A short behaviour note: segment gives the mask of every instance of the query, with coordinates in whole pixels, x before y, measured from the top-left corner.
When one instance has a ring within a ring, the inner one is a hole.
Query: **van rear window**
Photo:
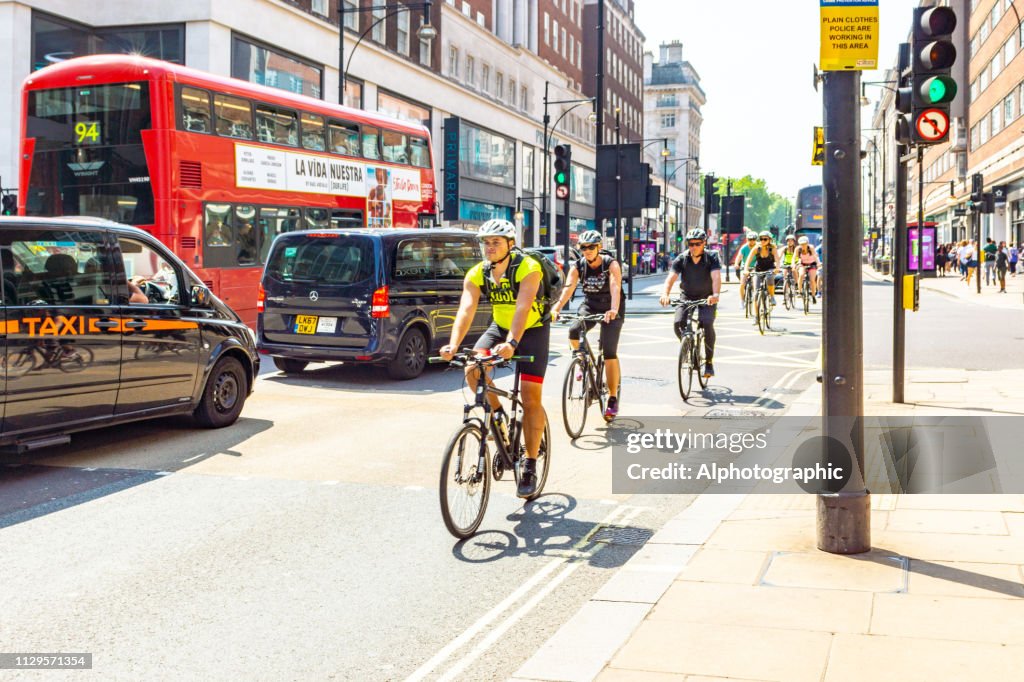
[[[330,235],[323,237],[307,235],[279,240],[266,267],[266,276],[283,282],[298,281],[340,285],[353,284],[370,278],[374,273],[374,252],[372,240],[360,237],[341,237]]]

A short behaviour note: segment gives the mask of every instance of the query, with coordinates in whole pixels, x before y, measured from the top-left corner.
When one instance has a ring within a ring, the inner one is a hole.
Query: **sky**
[[[765,178],[769,191],[792,198],[800,187],[821,183],[821,166],[811,166],[813,127],[822,123],[821,88],[813,90],[813,66],[819,62],[820,38],[820,3],[808,0],[635,0],[634,20],[645,37],[645,48],[659,60],[659,44],[679,39],[683,44],[683,57],[696,69],[708,101],[702,109],[700,164],[702,171],[712,171],[719,176]],[[907,37],[917,0],[879,0],[879,64],[886,68],[895,65],[897,45]],[[883,80],[883,71],[863,71],[863,81]],[[865,109],[861,127],[870,127],[870,109]],[[865,94],[876,100],[881,91],[868,86]]]

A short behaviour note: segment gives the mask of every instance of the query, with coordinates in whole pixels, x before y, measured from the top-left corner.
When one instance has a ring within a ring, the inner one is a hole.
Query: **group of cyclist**
[[[580,234],[577,245],[582,255],[569,269],[564,288],[556,301],[544,299],[543,268],[537,260],[516,248],[517,227],[507,220],[497,219],[486,221],[478,230],[483,260],[466,273],[459,309],[447,344],[440,349],[441,358],[452,360],[468,332],[482,295],[486,296],[492,307],[492,323],[475,342],[473,352],[510,359],[514,356],[528,356],[530,360],[516,360],[521,383],[526,456],[520,474],[517,496],[527,499],[536,493],[537,483],[536,463],[547,420],[542,405],[542,386],[549,358],[550,323],[557,320],[579,285],[584,295],[579,317],[602,315],[601,339],[609,397],[604,416],[606,420],[614,419],[620,409],[617,392],[622,374],[616,353],[625,313],[621,266],[611,254],[602,251],[602,235],[593,229]],[[706,233],[698,227],[687,234],[686,250],[673,261],[659,300],[662,306],[669,305],[677,281],[682,299],[707,301],[697,309],[698,323],[704,332],[705,354],[704,378],[714,376],[713,360],[715,341],[714,321],[721,292],[721,264],[718,252],[706,250]],[[801,279],[809,276],[812,293],[817,291],[816,272],[819,265],[818,255],[803,236],[798,240],[789,234],[785,250],[778,251],[769,232],[747,233],[747,242],[736,257],[735,265],[744,267],[740,290],[742,298],[748,278],[747,268],[760,277],[778,272],[780,268],[793,268]],[[674,331],[681,339],[694,307],[681,306],[675,314]],[[569,343],[576,352],[584,324],[589,331],[597,322],[577,320],[569,330]],[[508,421],[497,395],[487,394],[497,421]],[[467,383],[476,390],[476,375],[467,369]],[[775,293],[773,277],[768,279],[769,292]]]
[[[767,284],[770,300],[774,303],[775,274],[788,270],[795,276],[797,289],[801,287],[806,276],[809,280],[812,302],[816,302],[818,289],[817,273],[821,264],[817,251],[809,242],[808,237],[789,234],[785,237],[786,246],[780,250],[775,244],[771,232],[766,229],[758,233],[747,230],[746,235],[746,242],[739,250],[732,264],[741,272],[739,292],[741,301],[744,300],[748,283],[758,289],[761,277],[767,277]],[[751,274],[755,279],[750,282]]]

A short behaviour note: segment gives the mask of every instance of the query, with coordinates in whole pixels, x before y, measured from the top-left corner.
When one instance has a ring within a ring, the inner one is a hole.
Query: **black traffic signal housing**
[[[559,199],[566,199],[570,196],[571,180],[571,158],[572,154],[571,145],[567,144],[560,144],[555,146],[554,151],[554,168],[555,196]]]
[[[5,194],[2,198],[2,215],[12,216],[17,214],[17,199],[15,195],[11,194]]]
[[[913,93],[911,67],[911,45],[907,43],[900,43],[898,51],[897,75],[899,82],[895,95],[895,107],[897,111],[894,132],[896,142],[900,145],[910,145],[912,141],[910,130],[913,107]]]
[[[716,187],[717,179],[713,174],[709,174],[704,177],[703,185],[704,197],[704,205],[705,213],[709,215],[720,213],[720,199]]]
[[[643,208],[659,208],[661,201],[661,186],[657,185],[652,182],[652,172],[650,164],[642,163],[640,176],[641,180],[641,186],[645,191]]]
[[[957,17],[953,9],[944,5],[924,8],[915,8],[911,41],[910,78],[909,85],[912,91],[912,115],[909,122],[912,142],[917,145],[929,145],[943,142],[947,139],[950,126],[950,104],[957,94],[957,83],[951,76],[951,70],[956,58],[956,50],[952,41],[952,35],[957,23]]]
[[[984,184],[983,175],[980,173],[976,173],[972,175],[972,183],[971,192],[968,203],[968,207],[973,210],[979,210],[982,208],[983,198],[983,191]]]

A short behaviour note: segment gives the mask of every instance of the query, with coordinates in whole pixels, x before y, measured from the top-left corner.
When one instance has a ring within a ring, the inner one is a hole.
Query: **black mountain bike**
[[[757,290],[754,295],[754,307],[756,322],[760,334],[763,335],[767,329],[770,329],[770,324],[771,310],[774,305],[774,301],[768,290],[768,277],[774,277],[774,271],[766,271],[759,273],[752,273],[750,278],[759,280],[757,284]],[[748,280],[748,288],[750,284],[750,280]]]
[[[708,380],[703,374],[703,367],[706,362],[705,343],[705,336],[698,319],[698,307],[707,304],[707,298],[698,300],[678,300],[672,302],[673,306],[684,309],[684,319],[686,323],[682,331],[682,336],[678,360],[678,382],[680,394],[683,400],[687,400],[691,392],[693,380],[695,374],[702,389],[707,387]]]
[[[573,352],[573,358],[567,370],[563,384],[562,403],[563,422],[568,435],[574,439],[580,436],[585,425],[588,409],[594,402],[598,403],[603,417],[610,395],[605,378],[605,364],[603,349],[599,348],[596,357],[587,338],[587,329],[584,325],[581,329],[579,350]],[[562,314],[559,319],[568,323],[576,322],[603,321],[604,314],[594,314],[586,316],[575,314]],[[621,395],[621,377],[616,394]]]
[[[801,299],[802,298],[803,311],[805,315],[809,314],[811,302],[810,279],[810,271],[805,270],[800,288]]]
[[[796,305],[795,301],[797,288],[796,281],[791,267],[786,267],[784,275],[783,296],[783,302],[786,309],[789,310],[795,309]]]
[[[488,383],[486,369],[505,366],[512,361],[533,361],[533,356],[514,356],[509,362],[498,356],[482,357],[470,352],[459,352],[449,364],[456,367],[471,366],[477,377],[474,403],[465,405],[463,422],[448,441],[441,466],[439,492],[442,517],[449,532],[460,540],[469,537],[480,527],[488,503],[491,476],[497,481],[502,479],[506,471],[512,470],[517,486],[520,478],[520,464],[527,454],[523,437],[523,415],[520,394],[520,373],[516,369],[512,391],[505,391]],[[542,494],[550,467],[551,439],[549,426],[546,422],[536,464],[537,490],[527,501],[535,499]],[[510,402],[508,425],[497,420],[487,397],[488,392]],[[488,435],[493,436],[494,455],[492,461]],[[431,357],[430,363],[445,362],[441,357]]]

